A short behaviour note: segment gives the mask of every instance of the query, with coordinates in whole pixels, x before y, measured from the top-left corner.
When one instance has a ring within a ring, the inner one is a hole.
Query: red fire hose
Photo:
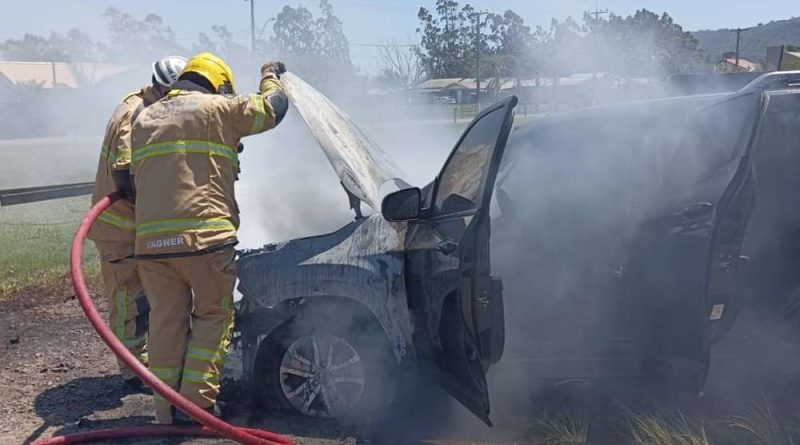
[[[78,300],[88,319],[103,340],[111,349],[114,354],[124,362],[126,366],[156,393],[203,426],[193,427],[182,427],[170,425],[153,425],[102,430],[34,441],[33,445],[63,445],[136,437],[174,435],[216,437],[224,437],[245,445],[294,445],[288,438],[272,432],[237,427],[227,423],[212,415],[195,405],[163,382],[152,373],[131,354],[106,325],[93,303],[88,291],[82,271],[83,244],[91,226],[99,216],[104,211],[120,198],[119,193],[113,193],[96,203],[83,219],[72,240],[70,259],[70,268],[72,281]]]

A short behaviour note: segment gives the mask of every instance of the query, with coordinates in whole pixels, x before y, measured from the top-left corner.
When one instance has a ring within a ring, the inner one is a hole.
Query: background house
[[[576,73],[564,76],[529,78],[500,78],[494,77],[481,80],[481,103],[493,102],[511,95],[516,95],[522,103],[531,105],[544,110],[567,109],[619,101],[621,97],[637,99],[659,95],[654,90],[656,82],[650,79],[626,79],[610,73],[600,72],[596,73]],[[471,78],[442,78],[426,80],[416,88],[419,104],[475,104],[476,94],[476,80]]]
[[[761,71],[761,67],[758,63],[739,57],[737,61],[736,52],[727,52],[722,55],[721,59],[717,64],[717,70],[724,73],[733,72],[752,72]]]
[[[8,90],[14,86],[13,82],[0,72],[0,94],[1,94],[8,91]]]
[[[112,109],[110,105],[118,102],[128,91],[120,91],[119,84],[131,84],[123,79],[133,73],[129,67],[107,63],[93,62],[70,63],[62,62],[28,62],[0,61],[0,133],[9,138],[38,137],[56,135],[98,134]],[[109,107],[97,107],[98,103],[109,104]]]
[[[120,74],[128,70],[128,67],[106,63],[94,62],[69,63],[63,62],[28,62],[0,61],[0,74],[13,84],[18,86],[29,85],[35,85],[45,89],[51,89],[64,87],[71,88],[77,88],[94,84],[112,76]]]
[[[416,90],[421,103],[432,103],[455,104],[472,103],[475,90],[475,83],[474,79],[458,78],[439,78],[435,79],[430,79],[420,84]]]
[[[796,47],[791,45],[784,45],[780,46],[767,47],[767,57],[766,61],[768,70],[800,70],[800,47]]]

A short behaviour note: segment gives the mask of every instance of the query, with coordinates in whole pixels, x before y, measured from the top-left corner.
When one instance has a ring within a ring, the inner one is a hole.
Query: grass
[[[63,283],[63,278],[68,272],[69,248],[72,235],[89,204],[88,196],[68,199],[0,208],[0,300],[4,300],[34,285],[48,287]],[[96,251],[90,242],[86,244],[84,260],[87,279],[91,281],[97,280],[99,276],[99,265]]]
[[[89,206],[91,200],[88,196],[6,207],[0,207],[0,301],[35,285],[47,287],[66,284],[63,278],[68,272],[69,246],[72,235],[78,223]],[[93,179],[100,142],[96,139],[46,138],[47,139],[0,140],[0,189],[85,181]],[[87,243],[85,260],[87,279],[94,280],[99,276],[99,266],[96,253],[91,243]]]
[[[733,416],[729,419],[729,426],[745,433],[753,445],[795,445],[800,444],[800,435],[797,430],[800,425],[798,415],[794,413],[788,416],[779,415],[765,395],[759,403],[750,404],[744,411],[743,415]]]
[[[570,410],[563,410],[555,414],[545,414],[537,423],[539,433],[542,438],[541,444],[545,445],[577,445],[586,444],[588,440],[588,424],[583,421],[582,417]]]
[[[628,411],[632,441],[632,445],[708,445],[712,444],[703,425],[697,426],[692,426],[685,417],[681,414],[669,418],[654,414],[639,414]]]

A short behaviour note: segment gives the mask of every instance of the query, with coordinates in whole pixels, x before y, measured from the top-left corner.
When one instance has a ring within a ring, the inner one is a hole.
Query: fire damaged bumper
[[[243,296],[237,307],[237,321],[234,334],[235,344],[226,368],[226,377],[250,379],[253,375],[253,367],[261,342],[282,325],[294,319],[306,309],[317,305],[341,307],[354,312],[369,313],[383,330],[395,360],[400,364],[412,351],[411,324],[406,295],[403,256],[404,226],[390,223],[377,214],[354,222],[330,234],[267,245],[260,249],[242,252],[237,264],[239,279],[239,290]]]

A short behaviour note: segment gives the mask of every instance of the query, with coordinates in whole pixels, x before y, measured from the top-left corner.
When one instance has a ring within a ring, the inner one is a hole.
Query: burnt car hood
[[[394,191],[410,187],[397,166],[376,143],[369,138],[348,116],[334,105],[328,98],[292,73],[285,73],[282,78],[286,92],[293,105],[322,149],[347,191],[379,212],[383,196]]]
[[[402,277],[403,247],[405,240],[405,226],[387,221],[380,215],[373,215],[346,225],[333,233],[266,245],[259,249],[241,252],[237,264],[240,291],[254,308],[273,306],[282,300],[299,297],[329,296],[341,294],[351,296],[355,293],[350,287],[338,293],[337,288],[343,286],[364,286],[356,294],[386,293],[385,283],[390,276]],[[391,286],[399,286],[403,281],[398,281]],[[323,286],[319,283],[325,283],[330,286]],[[382,277],[379,281],[374,277]]]

